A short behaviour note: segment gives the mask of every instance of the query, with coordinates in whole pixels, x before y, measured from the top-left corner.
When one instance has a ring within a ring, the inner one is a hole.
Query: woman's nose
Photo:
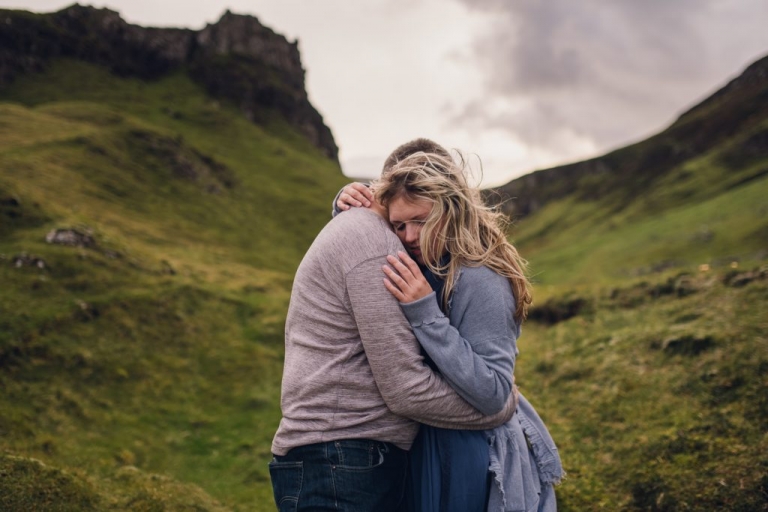
[[[419,235],[419,231],[416,227],[411,225],[406,225],[405,243],[412,243],[418,240]]]

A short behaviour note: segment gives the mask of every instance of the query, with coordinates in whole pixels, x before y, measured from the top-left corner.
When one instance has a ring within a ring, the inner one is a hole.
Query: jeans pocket
[[[334,442],[337,457],[336,468],[349,471],[364,471],[374,469],[382,465],[385,460],[385,454],[389,451],[388,446],[384,443],[368,440],[344,440]]]
[[[407,466],[407,453],[384,442],[365,440],[344,440],[334,442],[335,452],[332,462],[332,475],[335,495],[341,510],[395,511],[402,510]],[[364,509],[354,504],[365,504]]]
[[[303,479],[303,461],[280,461],[276,456],[269,464],[269,468],[273,489],[274,498],[279,512],[293,512],[297,510],[299,497],[302,489]]]

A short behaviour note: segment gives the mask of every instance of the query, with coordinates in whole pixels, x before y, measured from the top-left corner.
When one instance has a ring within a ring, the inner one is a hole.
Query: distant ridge
[[[250,121],[258,122],[274,109],[327,156],[338,163],[338,149],[330,129],[325,125],[321,116],[308,100],[298,45],[261,24],[256,17],[225,12],[219,21],[198,31],[178,28],[147,28],[127,23],[114,11],[75,4],[56,13],[36,14],[24,11],[0,10],[0,87],[12,83],[17,76],[43,71],[52,60],[59,58],[72,58],[103,66],[119,76],[131,76],[149,80],[156,79],[178,70],[186,70],[192,79],[201,85],[214,97],[233,101]]]
[[[609,202],[609,210],[614,213],[622,210],[640,195],[651,190],[660,179],[689,160],[700,156],[721,145],[731,145],[722,157],[728,159],[728,168],[746,172],[741,180],[752,180],[768,173],[768,168],[746,170],[750,165],[768,155],[768,129],[762,125],[768,118],[768,55],[753,63],[738,77],[709,97],[684,113],[669,127],[660,133],[643,141],[588,160],[533,172],[489,191],[488,196],[491,201],[503,204],[503,211],[515,218],[522,218],[535,213],[548,203],[571,196],[577,201],[603,200]]]

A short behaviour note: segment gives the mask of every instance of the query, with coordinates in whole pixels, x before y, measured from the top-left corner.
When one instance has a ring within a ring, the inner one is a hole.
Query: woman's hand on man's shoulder
[[[398,257],[387,255],[387,261],[390,266],[385,265],[382,268],[387,277],[384,281],[385,286],[390,293],[402,303],[411,303],[423,298],[432,293],[432,289],[415,261],[402,251],[398,251]]]
[[[369,186],[358,182],[353,182],[344,187],[338,197],[336,205],[340,211],[346,211],[353,207],[369,207],[374,200],[373,194]]]

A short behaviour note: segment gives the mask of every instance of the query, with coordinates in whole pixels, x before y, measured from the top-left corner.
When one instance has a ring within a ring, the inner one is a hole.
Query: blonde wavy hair
[[[454,288],[459,269],[463,265],[473,267],[486,266],[510,280],[516,303],[514,317],[518,323],[525,319],[532,300],[531,285],[526,275],[527,262],[521,257],[516,249],[506,238],[507,217],[484,204],[478,188],[469,186],[466,178],[464,161],[456,162],[448,155],[434,153],[416,152],[399,161],[373,184],[375,199],[386,208],[394,200],[401,198],[409,202],[423,200],[429,201],[433,206],[421,230],[420,239],[429,242],[420,244],[425,265],[435,274],[445,280],[442,301],[445,306]],[[443,264],[442,256],[446,253],[450,255],[450,260]]]

